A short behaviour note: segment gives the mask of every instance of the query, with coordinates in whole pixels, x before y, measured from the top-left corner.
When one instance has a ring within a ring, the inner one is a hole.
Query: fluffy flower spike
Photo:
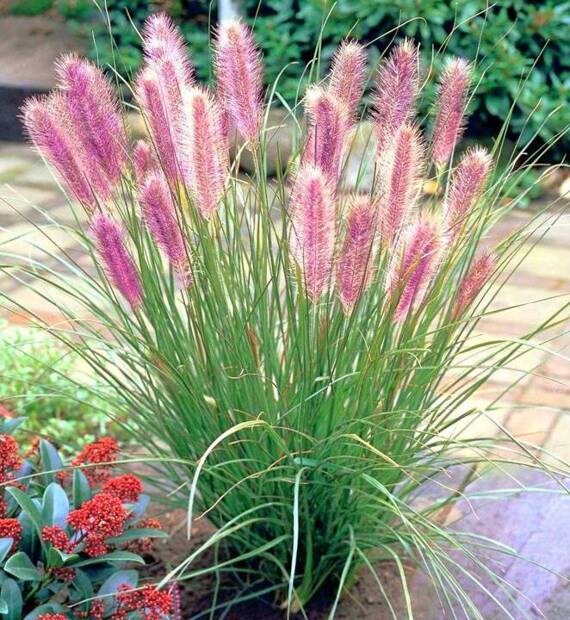
[[[187,286],[190,282],[190,273],[187,249],[177,216],[175,206],[169,186],[163,174],[158,171],[154,171],[143,185],[139,198],[145,222],[151,234],[158,245],[164,252],[183,285]]]
[[[421,186],[424,163],[424,147],[418,127],[406,124],[399,129],[391,143],[379,162],[379,186],[381,198],[380,224],[381,228],[382,240],[387,246],[392,246],[396,243],[401,231],[409,221],[417,202]]]
[[[148,142],[144,140],[138,140],[135,144],[133,152],[133,165],[136,179],[138,184],[142,185],[148,175],[156,166],[151,148]]]
[[[346,312],[350,312],[358,299],[370,282],[372,274],[373,246],[377,224],[377,212],[376,207],[367,196],[360,195],[353,197],[347,218],[345,235],[343,243],[336,265],[336,282],[339,298]]]
[[[134,262],[124,243],[124,232],[120,225],[108,215],[101,213],[94,217],[90,229],[98,251],[108,275],[112,283],[134,309],[140,304],[142,297],[141,283],[138,271]]]
[[[444,207],[448,233],[451,239],[456,237],[465,220],[470,214],[477,201],[484,189],[492,167],[492,158],[489,152],[481,147],[474,147],[464,154],[453,175],[448,195]]]
[[[303,154],[303,164],[317,166],[334,184],[338,179],[341,168],[344,144],[349,126],[346,106],[334,96],[321,87],[314,86],[308,90],[305,99],[305,106],[308,125],[307,139]]]
[[[97,186],[97,190],[103,195],[112,193],[112,188],[118,184],[127,159],[127,142],[125,130],[119,111],[119,105],[110,82],[99,68],[89,61],[70,54],[62,57],[57,65],[57,75],[72,133],[73,139],[82,145],[86,157],[83,163],[88,168],[94,168],[93,174],[106,178],[111,187],[105,193]]]
[[[492,253],[485,253],[475,260],[461,283],[457,297],[453,310],[453,316],[458,317],[471,305],[491,276],[496,266],[496,256]]]
[[[379,154],[385,148],[403,125],[411,121],[415,114],[415,105],[419,90],[419,63],[418,46],[411,40],[405,38],[391,53],[379,70],[376,79],[376,88],[373,103],[375,111],[374,117],[378,149]]]
[[[29,98],[23,108],[23,121],[28,135],[42,156],[55,168],[69,192],[90,212],[94,211],[98,205],[93,189],[93,185],[87,178],[81,151],[68,130],[63,102],[61,95],[55,94],[47,98]]]
[[[328,88],[332,96],[344,103],[350,119],[355,119],[359,103],[363,93],[366,76],[366,65],[367,57],[365,48],[359,43],[352,41],[344,41],[336,51],[332,61]]]
[[[258,139],[262,121],[262,71],[261,56],[256,46],[251,30],[241,22],[236,20],[230,20],[220,25],[215,42],[215,59],[218,95],[230,127],[234,127],[245,140],[254,142]]]
[[[188,153],[190,164],[188,180],[191,195],[200,213],[207,218],[216,210],[224,194],[228,164],[227,142],[224,136],[221,114],[219,107],[207,91],[201,88],[193,88],[188,93],[185,103],[188,116],[188,124],[184,136],[184,149]]]
[[[183,88],[192,86],[195,81],[193,68],[184,39],[180,31],[170,16],[163,12],[151,15],[145,22],[143,32],[143,49],[147,62],[151,64],[162,73],[166,85],[181,92]],[[175,94],[171,89],[171,95]]]
[[[434,224],[427,220],[420,220],[411,227],[402,248],[401,258],[390,278],[390,289],[393,295],[399,293],[399,301],[395,311],[394,320],[399,321],[405,319],[415,303],[420,303],[424,293],[431,280],[436,269],[439,252],[442,244],[440,231]]]
[[[172,94],[164,83],[163,77],[157,69],[147,65],[138,75],[136,85],[136,95],[149,128],[152,141],[156,151],[160,166],[170,181],[175,183],[181,180],[183,175],[184,163],[179,157],[181,151],[178,140],[183,122],[183,107],[181,99],[177,94]]]
[[[306,293],[311,301],[316,302],[324,293],[330,280],[334,252],[335,236],[335,207],[332,189],[329,182],[321,170],[313,166],[307,166],[300,169],[293,192],[291,208],[291,250],[293,258],[297,263],[303,278]]]
[[[461,58],[454,58],[447,63],[441,75],[436,104],[436,117],[433,132],[433,159],[437,166],[444,166],[449,160],[462,133],[464,125],[465,110],[471,77],[471,66],[467,61]]]

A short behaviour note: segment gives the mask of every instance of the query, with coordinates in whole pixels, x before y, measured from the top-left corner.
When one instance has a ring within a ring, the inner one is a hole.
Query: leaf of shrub
[[[76,567],[83,567],[104,562],[132,562],[140,564],[145,564],[144,559],[138,555],[130,552],[117,550],[107,554],[89,559],[83,560],[73,565]]]
[[[4,567],[4,571],[14,576],[23,581],[41,581],[41,575],[29,558],[24,552],[18,552],[9,558]]]
[[[44,525],[64,527],[65,526],[70,507],[68,498],[64,490],[59,484],[52,482],[45,490],[42,501],[42,519]]]
[[[42,527],[42,519],[40,510],[28,496],[24,492],[17,488],[13,487],[8,487],[7,490],[10,495],[14,498],[23,511],[28,517],[36,529],[39,536],[41,537]]]
[[[74,470],[73,477],[73,505],[75,509],[79,508],[84,503],[90,499],[92,495],[88,480],[82,471],[78,470]]]
[[[125,542],[141,538],[168,538],[169,534],[161,530],[150,528],[131,528],[121,535],[107,539],[107,542],[116,545]]]
[[[49,442],[42,439],[40,442],[40,458],[42,467],[47,473],[44,474],[45,483],[48,484],[55,480],[55,472],[63,469],[63,463],[55,447]]]
[[[0,565],[3,563],[11,548],[13,544],[13,538],[0,538]]]
[[[8,607],[8,612],[4,620],[20,620],[23,607],[23,599],[19,588],[16,582],[9,578],[4,581],[2,586],[0,596],[3,601],[5,601]]]

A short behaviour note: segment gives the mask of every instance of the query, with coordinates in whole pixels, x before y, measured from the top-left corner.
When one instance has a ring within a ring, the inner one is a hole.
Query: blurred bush
[[[84,378],[75,380],[71,377],[78,374],[78,358],[68,354],[58,344],[56,340],[32,328],[8,328],[5,322],[0,322],[0,402],[12,415],[27,417],[26,430],[52,439],[65,454],[72,454],[100,436],[121,431],[109,420],[110,406],[104,396],[106,387]]]
[[[570,0],[543,0],[539,1],[503,0],[486,12],[486,0],[311,0],[235,0],[250,23],[255,25],[256,37],[266,56],[266,82],[271,85],[285,64],[291,63],[280,81],[279,91],[289,101],[294,101],[305,66],[312,58],[322,29],[322,57],[324,70],[336,45],[348,34],[369,43],[371,65],[378,60],[385,47],[394,39],[406,35],[422,42],[426,67],[430,65],[434,51],[445,47],[448,53],[478,60],[479,95],[473,102],[469,134],[481,138],[495,135],[515,103],[509,138],[527,140],[536,132],[544,144],[570,125]],[[85,10],[86,3],[93,7],[91,0],[54,0],[60,11],[89,33],[94,28],[94,44],[91,55],[102,64],[112,64],[128,76],[135,71],[141,59],[140,39],[133,25],[138,28],[153,10],[167,10],[181,23],[190,45],[198,75],[203,79],[209,79],[209,14],[216,15],[217,0],[106,0],[106,8],[114,39],[115,50],[110,42],[106,17],[97,14],[97,9]],[[570,148],[570,135],[558,144],[552,155],[559,158]],[[27,3],[42,3],[46,0],[20,0]],[[521,90],[521,82],[526,76],[528,81]]]

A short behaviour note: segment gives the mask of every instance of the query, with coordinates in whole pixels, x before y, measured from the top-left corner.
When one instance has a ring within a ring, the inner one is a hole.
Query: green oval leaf
[[[144,559],[138,555],[127,551],[122,551],[118,550],[104,555],[80,561],[72,566],[79,567],[83,567],[103,562],[132,562],[140,564],[145,564]]]
[[[42,520],[44,525],[64,527],[66,523],[70,508],[68,498],[64,490],[59,484],[52,482],[45,490],[42,501]]]
[[[78,508],[92,497],[90,486],[88,481],[83,472],[76,468],[73,473],[73,505],[76,510]]]
[[[9,558],[4,567],[5,571],[23,581],[41,581],[41,576],[39,572],[28,556],[23,552],[17,552]]]
[[[13,538],[0,538],[0,566],[4,562],[13,544]]]
[[[6,602],[9,610],[4,620],[20,620],[21,618],[23,606],[23,599],[19,588],[16,582],[11,579],[6,579],[2,586],[0,596],[2,600]]]

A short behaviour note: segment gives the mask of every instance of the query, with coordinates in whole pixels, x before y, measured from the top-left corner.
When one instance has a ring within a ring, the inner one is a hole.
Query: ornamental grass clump
[[[409,617],[413,617],[403,560],[413,561],[432,578],[444,609],[462,610],[468,618],[482,617],[465,585],[470,575],[462,560],[484,575],[470,584],[492,597],[509,617],[518,617],[507,582],[479,553],[493,543],[443,525],[441,514],[470,491],[457,485],[457,472],[516,463],[543,469],[539,455],[521,440],[462,437],[458,430],[483,413],[492,417],[495,401],[483,410],[469,401],[480,386],[567,318],[567,304],[541,325],[516,339],[469,340],[497,289],[508,276],[533,226],[516,232],[494,248],[486,241],[494,224],[513,206],[500,201],[510,177],[492,172],[502,139],[491,153],[479,146],[456,154],[468,100],[470,65],[457,58],[446,65],[429,130],[424,132],[415,111],[424,78],[415,42],[399,42],[374,74],[371,120],[376,151],[370,188],[360,173],[348,192],[345,165],[368,71],[364,47],[346,41],[335,56],[331,75],[310,87],[298,109],[307,113],[292,125],[298,147],[275,180],[268,179],[268,114],[279,88],[262,93],[262,63],[251,32],[238,21],[220,25],[214,43],[216,85],[212,91],[198,84],[179,35],[166,15],[150,17],[143,32],[145,61],[134,83],[134,102],[143,116],[148,136],[134,145],[117,117],[119,106],[106,79],[87,61],[69,57],[61,61],[57,93],[27,103],[22,115],[32,141],[58,174],[71,198],[83,206],[88,224],[76,233],[95,261],[95,275],[78,266],[69,255],[58,256],[59,272],[33,262],[5,270],[23,282],[22,272],[41,275],[43,298],[61,312],[66,324],[50,328],[116,389],[134,435],[163,468],[172,490],[168,498],[187,507],[189,539],[197,519],[209,519],[217,531],[165,577],[164,581],[232,571],[253,594],[267,594],[289,614],[301,611],[322,588],[333,586],[332,619],[342,592],[362,569],[371,570],[386,597],[375,562],[388,559],[398,567]],[[196,557],[213,546],[216,559],[207,569],[195,568]],[[255,168],[250,176],[238,173],[241,155],[248,150]],[[434,486],[440,491],[426,504],[421,492]],[[81,317],[65,303],[66,297],[84,308]],[[565,469],[559,462],[549,471],[553,477]],[[429,196],[422,191],[428,180],[435,189]],[[225,605],[214,597],[212,614]],[[485,583],[499,589],[498,600]],[[75,102],[79,80],[83,96]]]

